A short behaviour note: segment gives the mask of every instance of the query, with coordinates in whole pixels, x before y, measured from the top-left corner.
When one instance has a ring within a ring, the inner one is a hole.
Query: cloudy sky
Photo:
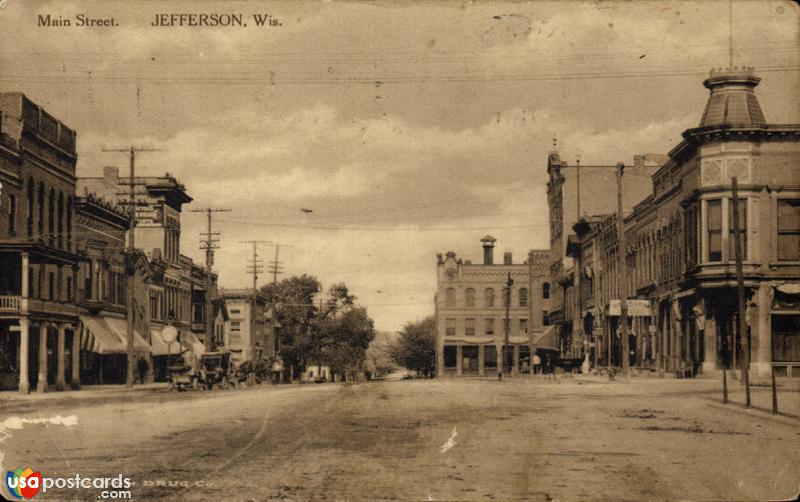
[[[391,330],[433,312],[435,253],[453,250],[466,259],[480,259],[479,237],[491,232],[498,240],[498,253],[511,250],[520,261],[529,249],[547,247],[546,158],[555,134],[562,157],[587,163],[630,161],[636,153],[665,153],[680,141],[682,130],[698,124],[708,92],[701,85],[710,68],[728,65],[732,32],[734,64],[754,66],[763,80],[757,91],[769,123],[800,122],[799,8],[789,1],[625,2],[336,2],[47,2],[0,0],[0,91],[20,90],[78,132],[79,176],[97,176],[105,165],[127,166],[125,158],[100,149],[135,144],[163,150],[139,156],[138,174],[173,174],[186,185],[196,207],[215,206],[232,208],[216,218],[223,237],[217,261],[222,287],[247,287],[246,262],[252,249],[243,240],[262,239],[286,245],[281,254],[286,274],[311,273],[326,285],[345,280],[382,329]],[[150,27],[156,13],[242,13],[247,27]],[[39,14],[74,20],[77,13],[96,18],[115,18],[115,28],[36,27]],[[202,262],[197,240],[205,215],[184,212],[182,252]],[[271,14],[281,26],[256,27],[251,15]]]

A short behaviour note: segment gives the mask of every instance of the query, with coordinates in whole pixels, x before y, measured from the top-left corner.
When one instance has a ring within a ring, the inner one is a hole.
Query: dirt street
[[[216,500],[312,499],[483,500],[566,500],[651,499],[735,500],[789,498],[798,492],[800,457],[800,423],[794,417],[773,418],[759,411],[749,413],[736,404],[721,407],[716,381],[642,379],[627,383],[565,378],[556,382],[522,379],[509,381],[475,380],[377,382],[354,385],[320,385],[261,387],[249,390],[180,394],[153,392],[120,400],[40,403],[16,408],[0,401],[0,423],[8,423],[9,417],[44,418],[75,416],[76,425],[26,423],[10,430],[1,444],[3,470],[29,464],[47,476],[112,476],[120,473],[134,479],[133,499]],[[99,491],[50,491],[41,500],[96,499]],[[797,415],[795,390],[783,410]],[[757,402],[768,402],[768,390],[755,388]]]

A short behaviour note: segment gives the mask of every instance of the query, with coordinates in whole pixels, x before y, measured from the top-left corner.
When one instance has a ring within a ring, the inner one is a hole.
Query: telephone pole
[[[738,182],[737,177],[732,177],[732,201],[735,265],[737,287],[738,305],[738,318],[737,329],[742,347],[742,378],[745,388],[746,408],[751,407],[751,400],[749,380],[750,352],[750,346],[749,333],[747,332],[746,315],[746,306],[743,273],[743,254],[741,236],[742,231],[741,227],[740,212],[738,193]],[[733,344],[735,347],[735,339]]]
[[[257,293],[258,287],[258,274],[263,272],[263,260],[258,259],[257,248],[257,244],[271,244],[271,242],[262,240],[251,240],[247,241],[240,241],[243,243],[252,244],[253,248],[253,257],[247,264],[247,271],[253,275],[253,294]]]
[[[206,284],[205,307],[206,335],[204,341],[204,347],[207,352],[212,350],[213,346],[213,334],[214,336],[212,297],[211,293],[212,285],[212,269],[215,249],[219,249],[218,243],[220,232],[212,232],[212,214],[219,212],[230,212],[232,209],[222,208],[212,208],[209,207],[200,209],[193,209],[189,212],[205,212],[207,215],[207,231],[200,235],[205,237],[205,242],[199,248],[206,251]]]
[[[511,273],[509,271],[506,283],[504,288],[505,300],[504,341],[503,352],[503,372],[509,375],[511,373],[508,362],[508,356],[510,324],[511,287],[513,286],[514,282],[511,277]]]
[[[278,274],[282,272],[281,266],[283,262],[279,260],[279,251],[281,247],[292,247],[287,245],[275,244],[275,256],[274,260],[269,262],[269,271],[273,276],[273,285],[277,285],[277,278]]]
[[[128,200],[122,202],[128,206],[129,219],[128,242],[126,257],[126,306],[127,314],[126,351],[127,355],[126,382],[126,387],[133,387],[135,358],[134,353],[134,325],[135,319],[134,294],[134,276],[135,266],[134,262],[135,244],[136,208],[140,205],[147,206],[146,202],[137,203],[136,198],[135,186],[144,184],[141,182],[137,182],[135,176],[135,152],[143,152],[160,151],[159,149],[131,147],[124,148],[101,149],[105,152],[129,153],[129,183]]]
[[[618,252],[618,285],[620,301],[620,306],[619,329],[621,339],[622,363],[622,371],[626,382],[630,380],[630,354],[628,332],[627,291],[626,254],[626,247],[624,225],[622,183],[622,179],[625,167],[623,163],[618,163],[616,173],[617,188]]]

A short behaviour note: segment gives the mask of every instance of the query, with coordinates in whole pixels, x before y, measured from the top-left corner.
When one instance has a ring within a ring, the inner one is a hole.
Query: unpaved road
[[[38,403],[31,407],[0,409],[0,423],[10,416],[44,417],[77,415],[77,426],[26,424],[1,443],[3,470],[29,464],[47,476],[111,476],[121,473],[134,479],[133,500],[263,500],[267,499],[406,500],[621,500],[742,500],[791,498],[798,490],[800,455],[800,422],[790,418],[774,419],[762,413],[748,415],[741,410],[719,405],[713,381],[644,380],[628,384],[565,379],[557,383],[519,379],[502,383],[489,380],[411,381],[360,384],[263,387],[249,390],[185,394],[153,393],[126,400]],[[50,491],[41,500],[96,500],[98,490]],[[443,453],[441,446],[451,437],[454,445]]]

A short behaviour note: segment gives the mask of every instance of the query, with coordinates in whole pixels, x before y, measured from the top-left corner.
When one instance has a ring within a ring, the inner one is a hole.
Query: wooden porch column
[[[58,326],[57,349],[57,368],[56,389],[62,392],[65,388],[65,331],[66,327],[64,323],[60,323]]]
[[[71,390],[79,390],[81,385],[80,380],[80,355],[81,347],[82,325],[73,326],[72,349],[72,359]]]
[[[512,376],[519,376],[520,372],[520,347],[516,344],[513,348],[513,357]]]
[[[42,393],[46,391],[47,387],[47,339],[49,326],[45,323],[41,323],[39,331],[39,361],[37,385],[37,392]]]
[[[478,364],[478,370],[479,376],[485,376],[485,368],[484,364],[485,360],[485,349],[483,344],[479,345]]]
[[[29,254],[24,251],[21,255],[21,296],[24,298],[28,298],[30,294],[29,274],[30,262]]]
[[[28,374],[29,370],[29,361],[28,357],[29,345],[29,337],[30,321],[26,316],[19,319],[20,331],[19,356],[19,371],[20,371],[18,392],[22,394],[29,394],[29,378]]]
[[[463,349],[462,344],[457,344],[456,347],[456,376],[462,376],[463,372]]]
[[[534,364],[535,348],[533,344],[528,344],[529,350],[529,375],[534,375]]]

